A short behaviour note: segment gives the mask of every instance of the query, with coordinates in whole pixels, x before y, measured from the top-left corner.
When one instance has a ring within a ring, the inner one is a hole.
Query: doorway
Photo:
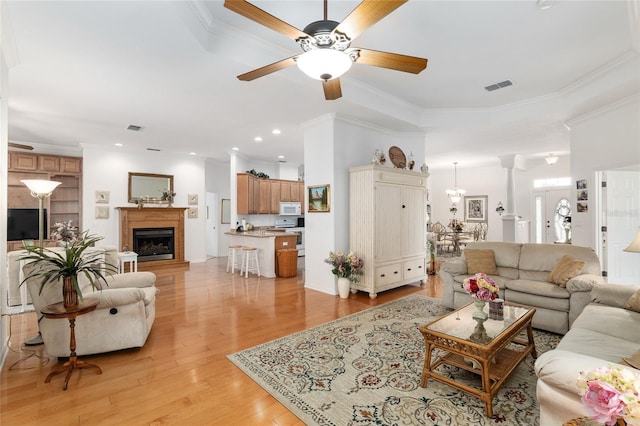
[[[570,188],[554,189],[533,191],[534,203],[533,201],[535,222],[534,231],[534,241],[537,243],[546,243],[550,244],[554,243],[571,244],[571,215],[573,207],[570,201]]]
[[[600,198],[603,204],[598,226],[601,231],[600,248],[603,271],[607,272],[608,282],[622,284],[632,284],[640,282],[640,270],[639,266],[640,254],[623,251],[630,243],[638,231],[640,224],[640,171],[607,171],[598,173],[600,180],[606,184],[599,184],[601,191]]]

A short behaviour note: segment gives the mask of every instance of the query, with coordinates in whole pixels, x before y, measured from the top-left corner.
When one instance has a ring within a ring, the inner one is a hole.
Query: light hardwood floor
[[[164,424],[197,425],[297,425],[304,424],[227,359],[228,354],[414,293],[441,298],[442,287],[438,276],[431,276],[424,286],[407,286],[381,293],[374,301],[362,292],[344,299],[304,288],[302,270],[296,278],[281,279],[258,278],[251,275],[246,279],[225,272],[226,258],[216,258],[200,264],[192,264],[189,271],[157,271],[157,285],[156,320],[147,342],[143,348],[80,358],[102,367],[103,374],[97,375],[91,371],[74,372],[67,391],[62,390],[63,376],[57,376],[47,385],[43,380],[56,364],[57,358],[49,358],[42,347],[24,348],[21,343],[37,331],[35,313],[11,316],[11,349],[0,376],[0,424],[4,426],[36,424],[41,425],[123,425]]]

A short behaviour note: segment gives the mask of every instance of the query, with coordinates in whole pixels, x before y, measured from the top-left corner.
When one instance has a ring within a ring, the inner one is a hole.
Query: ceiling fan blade
[[[392,53],[376,51],[367,49],[355,48],[359,51],[359,55],[355,62],[361,64],[385,68],[417,74],[424,70],[427,65],[427,59],[423,58]]]
[[[341,86],[339,78],[334,79],[325,81],[322,82],[326,101],[327,100],[335,100],[342,97]]]
[[[242,81],[251,81],[269,74],[283,69],[296,64],[295,57],[296,59],[297,55],[271,64],[270,64],[246,73],[239,75],[237,78]]]
[[[332,31],[344,34],[351,40],[357,38],[360,34],[409,0],[364,0]]]
[[[22,144],[20,144],[12,142],[8,142],[8,146],[14,148],[22,149],[27,150],[31,150],[35,149],[31,146]]]
[[[287,23],[244,0],[225,0],[224,5],[227,8],[249,19],[284,35],[294,40],[309,37],[309,35]]]

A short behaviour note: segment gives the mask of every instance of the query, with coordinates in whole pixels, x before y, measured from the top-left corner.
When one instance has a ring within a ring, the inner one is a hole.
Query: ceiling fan
[[[350,47],[350,43],[363,32],[409,0],[364,0],[340,23],[327,19],[327,0],[324,0],[324,19],[309,24],[302,31],[244,0],[225,0],[224,7],[284,35],[297,42],[304,52],[240,75],[237,78],[243,81],[250,81],[296,64],[304,72],[311,77],[322,81],[326,101],[342,97],[339,77],[347,71],[353,63],[368,65],[417,74],[427,67],[427,59],[393,53],[377,51],[355,47]]]

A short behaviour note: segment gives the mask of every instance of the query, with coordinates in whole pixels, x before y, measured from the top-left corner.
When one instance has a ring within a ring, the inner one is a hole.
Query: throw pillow
[[[640,350],[638,351],[637,351],[629,357],[623,358],[621,364],[625,364],[632,367],[636,369],[640,369]]]
[[[465,249],[464,254],[467,266],[467,273],[469,274],[484,273],[488,275],[497,275],[498,273],[495,258],[494,250],[472,249]]]
[[[547,281],[558,285],[561,287],[565,288],[568,280],[580,274],[587,262],[575,259],[567,255],[561,257],[547,277]]]
[[[627,300],[624,306],[625,309],[630,310],[637,312],[640,312],[640,290],[638,290]]]

